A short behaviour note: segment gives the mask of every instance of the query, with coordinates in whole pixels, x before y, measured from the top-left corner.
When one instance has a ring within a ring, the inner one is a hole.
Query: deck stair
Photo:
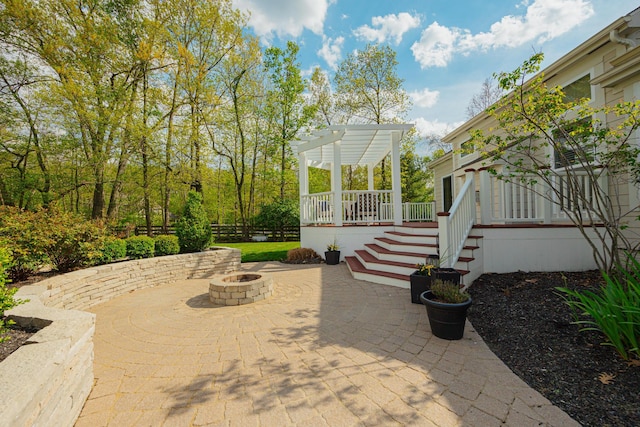
[[[416,226],[406,225],[394,227],[394,231],[386,231],[382,237],[375,238],[374,242],[364,245],[364,249],[356,250],[354,256],[346,257],[346,262],[354,278],[381,284],[391,285],[409,289],[409,276],[416,268],[416,264],[425,262],[427,255],[437,254],[437,246],[438,232],[437,225],[435,224]],[[465,280],[466,275],[473,281],[475,275],[469,274],[476,259],[473,254],[480,249],[480,242],[481,236],[470,236],[455,267],[463,276],[463,283],[467,284]]]

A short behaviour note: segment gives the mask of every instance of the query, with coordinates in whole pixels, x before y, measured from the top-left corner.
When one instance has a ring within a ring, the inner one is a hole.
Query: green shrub
[[[201,251],[207,248],[212,240],[212,232],[210,224],[202,203],[202,196],[198,193],[190,190],[184,210],[183,215],[176,224],[176,234],[179,240],[180,250],[184,253]]]
[[[47,210],[39,211],[43,218],[42,224],[46,224],[47,229],[42,243],[43,248],[53,269],[61,272],[65,272],[83,266],[94,264],[101,258],[105,235],[105,230],[101,225],[95,222],[86,220],[77,214],[61,211],[54,206]]]
[[[430,289],[435,296],[439,299],[447,303],[458,304],[467,301],[470,297],[467,292],[461,292],[459,284],[452,282],[447,282],[440,279],[436,279],[432,285]]]
[[[127,256],[133,259],[150,258],[154,256],[155,249],[155,243],[153,238],[146,236],[133,236],[126,239],[126,252]]]
[[[50,264],[53,269],[62,272],[93,263],[98,260],[101,254],[102,241],[104,237],[104,230],[102,226],[72,213],[59,210],[54,205],[47,209],[43,209],[33,212],[10,208],[4,208],[0,214],[0,238],[4,238],[12,249],[14,262],[9,272],[10,278],[15,281],[22,280],[34,273],[45,264]]]
[[[21,281],[34,274],[40,267],[49,261],[42,245],[46,230],[43,226],[41,215],[35,212],[27,211],[23,211],[14,207],[0,206],[0,239],[4,239],[7,245],[12,248],[12,263],[7,270],[9,279],[14,282]]]
[[[102,250],[102,254],[99,260],[99,264],[105,264],[110,263],[116,260],[124,258],[127,256],[127,242],[123,239],[118,238],[110,236],[105,239],[103,245]]]
[[[601,344],[613,346],[623,359],[628,360],[633,353],[638,359],[640,352],[640,262],[629,256],[630,266],[628,271],[622,268],[618,268],[619,276],[611,276],[604,272],[602,274],[606,284],[598,292],[588,291],[578,291],[561,287],[556,289],[564,294],[565,301],[573,311],[575,323],[582,326],[581,331],[593,330],[602,332],[608,340]]]
[[[279,235],[284,239],[285,235],[284,228],[292,226],[297,226],[300,224],[299,215],[299,209],[297,200],[279,200],[270,204],[261,206],[260,212],[254,219],[255,224],[260,227],[266,228]]]
[[[16,288],[6,288],[7,278],[7,271],[12,264],[11,252],[4,245],[0,244],[0,343],[7,340],[6,333],[7,327],[15,323],[10,320],[4,321],[4,315],[5,311],[10,309],[21,303],[26,302],[15,298],[13,298],[18,289]]]
[[[173,235],[159,235],[155,237],[155,252],[156,256],[160,256],[178,254],[180,251],[180,246],[179,241],[177,236]]]

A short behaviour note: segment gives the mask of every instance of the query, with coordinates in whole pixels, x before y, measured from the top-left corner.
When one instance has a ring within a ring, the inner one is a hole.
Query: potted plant
[[[436,337],[448,340],[458,340],[462,338],[466,321],[466,313],[472,302],[470,295],[465,291],[461,290],[458,284],[437,279],[431,286],[431,289],[424,292],[420,295],[421,302],[425,305],[432,332]]]
[[[417,270],[410,275],[411,301],[415,304],[421,304],[420,295],[425,291],[430,289],[431,284],[434,280],[439,279],[448,282],[459,284],[461,279],[461,273],[452,268],[444,268],[440,267],[440,257],[437,255],[428,255],[424,264],[421,263],[416,265]]]
[[[328,245],[327,246],[327,251],[325,251],[325,260],[327,265],[335,265],[339,264],[340,260],[340,254],[339,247],[335,241],[334,242]]]

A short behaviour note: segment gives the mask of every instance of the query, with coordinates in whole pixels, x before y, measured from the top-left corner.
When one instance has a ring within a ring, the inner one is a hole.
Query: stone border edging
[[[24,345],[0,363],[0,425],[21,426],[44,425],[73,426],[79,415],[93,385],[93,337],[95,329],[95,314],[80,311],[131,291],[187,278],[204,278],[237,270],[240,265],[240,250],[228,248],[217,248],[213,250],[196,253],[160,257],[109,264],[76,271],[46,279],[36,284],[22,287],[16,294],[17,298],[30,300],[4,313],[22,326],[42,328],[30,338],[28,345]]]

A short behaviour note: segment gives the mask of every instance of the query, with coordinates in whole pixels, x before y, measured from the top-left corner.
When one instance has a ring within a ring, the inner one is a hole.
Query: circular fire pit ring
[[[264,273],[247,273],[238,272],[214,278],[211,280],[209,288],[209,296],[210,300],[213,304],[230,306],[248,304],[265,299],[271,296],[273,292],[273,281],[272,277]]]

